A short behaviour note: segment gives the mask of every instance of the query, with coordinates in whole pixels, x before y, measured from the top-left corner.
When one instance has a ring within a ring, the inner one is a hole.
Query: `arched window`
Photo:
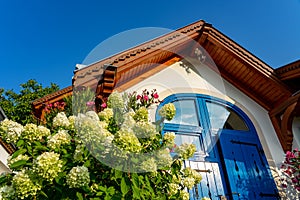
[[[193,168],[199,171],[204,179],[199,184],[189,191],[192,199],[200,199],[205,196],[218,200],[223,196],[229,199],[266,199],[278,199],[278,192],[265,157],[258,137],[254,127],[250,120],[244,112],[236,106],[230,103],[220,99],[204,95],[192,94],[176,94],[165,98],[163,102],[158,108],[167,103],[173,103],[176,108],[176,116],[170,121],[164,121],[163,133],[171,131],[176,133],[175,144],[180,145],[183,143],[191,143],[195,144],[197,150],[193,157],[185,162],[185,166]],[[175,154],[172,149],[170,154]],[[155,118],[159,118],[158,113]]]

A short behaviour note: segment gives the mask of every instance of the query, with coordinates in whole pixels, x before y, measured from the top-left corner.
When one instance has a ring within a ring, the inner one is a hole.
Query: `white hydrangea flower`
[[[181,190],[180,192],[180,196],[182,200],[189,200],[190,196],[189,198],[189,193],[187,191]]]
[[[170,103],[166,104],[159,110],[159,115],[163,117],[164,118],[169,121],[172,120],[176,113],[176,109],[174,104]]]
[[[36,124],[29,123],[24,126],[24,131],[22,133],[22,137],[25,139],[29,140],[30,142],[39,141],[44,137],[46,137],[50,135],[50,131],[49,129],[45,127],[40,125],[41,126],[34,125]]]
[[[135,153],[140,152],[140,151],[142,148],[141,144],[136,136],[133,132],[129,130],[125,130],[121,128],[117,133],[114,139],[114,143],[120,148],[125,151],[133,152]]]
[[[4,119],[1,123],[0,121],[0,134],[7,143],[16,143],[19,139],[21,135],[21,134],[24,129],[22,125],[18,123],[8,119]]]
[[[15,199],[14,197],[15,193],[15,189],[11,186],[6,185],[0,188],[0,200],[6,200]]]
[[[7,163],[9,167],[14,163],[21,160],[27,160],[25,161],[29,160],[29,156],[27,155],[18,155],[17,157],[13,158],[11,157],[13,156],[9,156],[7,160]]]
[[[30,178],[29,174],[30,172],[23,169],[23,170],[19,172],[13,177],[12,181],[12,185],[15,189],[16,194],[21,200],[30,196],[32,197],[36,196],[37,192],[41,189],[41,186],[37,184],[39,183],[34,183]]]
[[[35,160],[33,168],[36,173],[45,179],[51,182],[54,178],[58,176],[58,173],[62,171],[62,161],[59,159],[60,155],[56,153],[52,152],[44,152],[44,153],[37,157],[37,159]]]
[[[178,184],[174,183],[169,183],[168,186],[168,188],[170,195],[175,195],[178,191],[180,188]]]
[[[75,128],[76,116],[72,116],[74,115],[68,117],[68,119],[70,124],[69,127],[71,130],[74,130]]]
[[[173,160],[170,154],[170,150],[167,148],[161,150],[156,153],[156,159],[158,168],[170,167],[172,165],[173,161]]]
[[[156,128],[153,124],[149,122],[140,121],[136,123],[135,122],[133,129],[134,132],[138,138],[153,138],[157,135],[159,134],[156,130]]]
[[[151,159],[148,159],[142,162],[140,165],[141,170],[145,171],[146,172],[155,172],[157,170],[157,166],[156,162],[154,158],[149,158]]]
[[[98,113],[99,118],[101,121],[105,121],[105,122],[109,123],[110,120],[113,116],[113,110],[110,108],[105,108],[104,110]]]
[[[68,131],[66,130],[62,130],[62,129],[58,131],[59,132],[52,136],[50,136],[48,137],[48,141],[47,146],[51,148],[52,149],[58,148],[62,145],[64,145],[70,143],[71,137],[68,133]]]
[[[133,118],[134,112],[127,112],[129,113],[125,113],[124,116],[124,120],[121,126],[122,129],[126,130],[130,130],[134,127],[136,122]]]
[[[175,150],[176,153],[185,160],[192,157],[194,154],[196,150],[196,146],[193,144],[184,143],[182,144],[181,145],[176,147]]]
[[[184,178],[183,182],[184,186],[188,188],[188,189],[192,189],[195,184],[195,179],[192,177],[188,177]]]
[[[86,144],[89,144],[97,142],[104,142],[102,141],[106,138],[104,137],[111,135],[107,129],[105,128],[108,126],[106,122],[100,121],[96,121],[85,115],[82,114],[77,117],[76,121],[77,135],[79,139]]]
[[[53,119],[53,127],[66,127],[70,126],[70,124],[69,120],[64,112],[61,112],[57,114]]]
[[[66,177],[66,181],[70,188],[79,188],[85,186],[86,186],[89,184],[90,180],[89,172],[87,167],[83,166],[76,166],[78,167],[73,167],[70,171]]]
[[[108,98],[107,104],[109,108],[121,109],[124,108],[124,101],[120,93],[116,92],[113,92],[113,94],[112,92]]]
[[[98,114],[94,111],[88,111],[88,113],[87,111],[85,115],[95,121],[99,121],[99,119]]]
[[[175,133],[171,132],[166,132],[165,134],[164,132],[163,139],[167,146],[171,147],[174,146],[175,142]]]

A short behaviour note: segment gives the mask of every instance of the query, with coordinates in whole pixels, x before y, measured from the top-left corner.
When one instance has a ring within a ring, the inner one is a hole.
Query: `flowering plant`
[[[285,157],[285,159],[281,167],[281,169],[286,177],[287,177],[287,183],[288,183],[294,186],[294,188],[298,191],[300,191],[300,151],[297,149],[292,150],[294,151],[287,151]],[[287,184],[284,183],[283,186],[287,187]]]
[[[163,136],[159,131],[160,129],[150,122],[145,108],[150,102],[143,104],[139,101],[135,104],[140,106],[131,108],[132,102],[118,93],[112,93],[109,97],[107,103],[108,107],[99,113],[86,109],[82,112],[82,107],[76,109],[76,116],[67,116],[64,112],[60,112],[48,123],[52,125],[49,128],[32,124],[28,124],[24,127],[11,121],[0,122],[0,134],[6,142],[13,142],[18,150],[9,157],[8,161],[11,172],[0,177],[0,199],[89,199],[93,200],[108,199],[189,199],[189,193],[185,190],[200,182],[202,176],[190,168],[183,170],[183,161],[193,155],[196,147],[192,144],[185,144],[178,150],[178,156],[171,158],[169,147],[174,146],[175,133],[167,133]],[[163,106],[164,114],[168,113],[168,121],[175,115],[174,108],[169,105]],[[159,98],[154,92],[153,99]]]
[[[156,90],[156,89],[151,90],[150,92],[146,89],[144,89],[141,94],[139,94],[135,91],[132,93],[128,95],[129,100],[128,102],[131,108],[135,110],[140,109],[138,108],[143,107],[148,108],[150,105],[160,103],[159,96]]]

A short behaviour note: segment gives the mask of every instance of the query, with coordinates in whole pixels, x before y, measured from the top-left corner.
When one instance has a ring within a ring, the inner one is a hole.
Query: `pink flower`
[[[90,101],[86,103],[87,106],[91,106],[95,105],[95,102],[91,101]]]
[[[107,104],[106,103],[102,103],[101,106],[101,108],[106,108],[107,106]]]
[[[153,96],[153,98],[158,99],[159,97],[160,96],[156,93],[154,93]]]
[[[136,99],[137,97],[137,101],[138,100],[142,98],[141,95],[137,95]]]
[[[149,98],[146,94],[145,96],[144,94],[143,99],[147,101],[148,99],[149,101]]]

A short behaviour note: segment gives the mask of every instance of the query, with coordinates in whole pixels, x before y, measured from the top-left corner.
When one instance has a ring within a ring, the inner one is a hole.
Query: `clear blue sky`
[[[30,79],[35,79],[44,86],[48,86],[51,82],[56,83],[62,88],[71,85],[71,80],[75,64],[82,63],[85,58],[94,47],[111,36],[130,29],[145,27],[158,27],[170,29],[176,29],[201,19],[209,23],[251,52],[272,67],[276,68],[296,60],[300,59],[300,0],[218,0],[211,0],[203,1],[199,0],[189,1],[177,0],[167,1],[159,0],[145,1],[112,1],[103,1],[99,0],[85,1],[68,0],[64,1],[52,0],[0,0],[0,88],[19,90],[19,84],[23,83]]]

